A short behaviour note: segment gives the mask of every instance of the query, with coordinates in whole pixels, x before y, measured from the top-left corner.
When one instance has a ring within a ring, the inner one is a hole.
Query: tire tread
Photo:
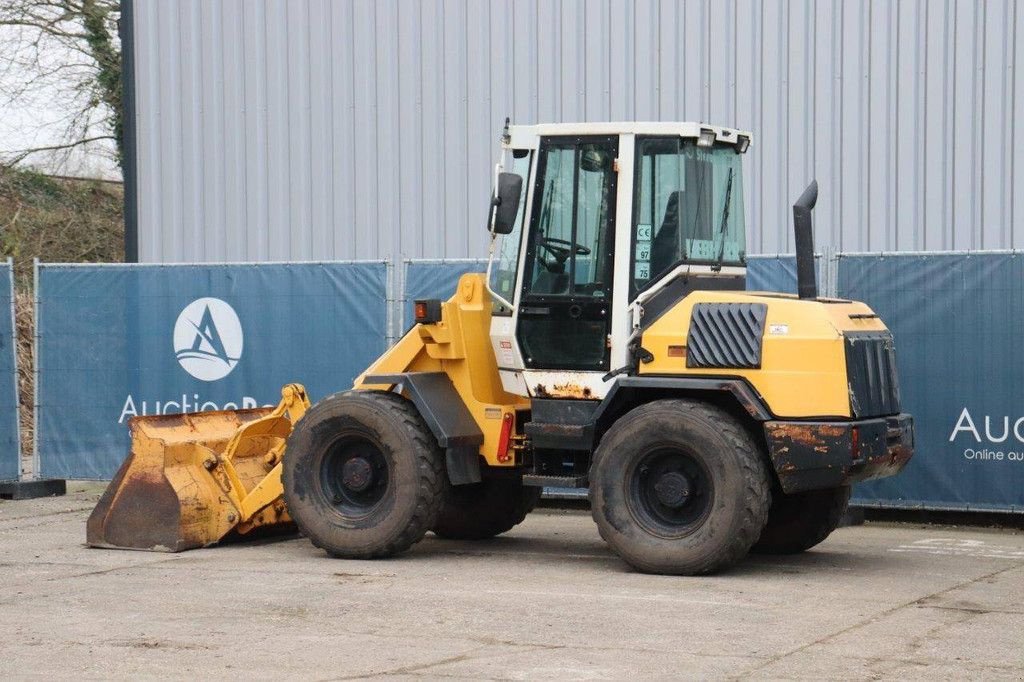
[[[405,551],[420,541],[435,522],[440,510],[440,504],[426,505],[425,500],[442,500],[447,481],[443,456],[436,441],[413,404],[398,394],[381,391],[350,391],[331,395],[309,410],[304,418],[316,417],[318,407],[342,396],[360,399],[387,401],[399,416],[402,427],[420,447],[419,452],[428,454],[417,458],[418,484],[418,502],[413,517],[402,532],[391,541],[373,551],[366,552],[354,551],[338,552],[329,548],[297,518],[293,519],[302,535],[308,538],[314,546],[325,551],[333,557],[352,559],[372,559],[388,557]],[[288,488],[289,469],[284,466],[282,474],[284,488]]]
[[[606,442],[618,429],[629,428],[631,414],[634,418],[641,411],[654,411],[672,404],[673,408],[713,425],[726,440],[738,456],[744,488],[742,513],[743,519],[736,534],[688,573],[697,575],[710,573],[727,568],[746,556],[759,537],[767,521],[771,498],[770,476],[761,451],[742,424],[726,412],[708,403],[687,399],[668,399],[642,404],[619,419],[603,437]],[[596,505],[591,503],[591,512],[602,539],[611,544],[605,521]],[[661,567],[631,556],[627,561],[642,571],[656,573],[666,571]],[[598,447],[592,466],[596,467],[599,459],[610,456],[609,449]]]
[[[539,501],[540,489],[529,489],[512,480],[486,480],[471,490],[460,491],[455,486],[449,489],[450,496],[431,530],[441,538],[460,540],[482,540],[504,533],[523,522]]]
[[[811,491],[792,495],[776,493],[774,505],[786,505],[786,509],[770,511],[767,523],[752,551],[756,553],[782,555],[801,553],[821,543],[838,527],[847,508],[851,492],[850,486],[842,486],[837,488]]]

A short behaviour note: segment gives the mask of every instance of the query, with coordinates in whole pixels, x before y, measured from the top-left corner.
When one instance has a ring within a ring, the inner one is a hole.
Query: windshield
[[[512,232],[506,235],[496,235],[495,254],[491,268],[490,289],[511,303],[514,299],[521,239],[527,192],[527,182],[532,154],[526,150],[514,150],[511,172],[521,175],[524,181],[517,214]],[[494,314],[511,315],[511,311],[497,300],[493,300],[493,310]]]
[[[632,291],[634,295],[681,262],[709,264],[742,265],[745,257],[745,235],[742,186],[741,156],[732,146],[698,147],[694,140],[676,137],[638,138],[634,181]]]
[[[614,221],[613,182],[613,163],[617,141],[613,138],[583,138],[583,140],[546,140],[541,147],[537,169],[540,195],[532,219],[531,245],[526,268],[525,290],[534,295],[584,296],[601,298],[610,295],[611,267],[609,237]]]

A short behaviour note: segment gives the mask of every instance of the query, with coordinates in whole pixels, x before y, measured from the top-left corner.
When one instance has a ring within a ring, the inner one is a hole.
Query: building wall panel
[[[806,0],[753,2],[696,0],[422,0],[223,0],[219,2],[134,0],[136,70],[140,260],[152,262],[480,257],[487,248],[483,226],[499,133],[506,114],[518,122],[625,120],[703,120],[753,130],[755,142],[745,161],[749,250],[753,253],[792,252],[790,204],[813,176],[821,185],[817,223],[818,247],[852,251],[1024,249],[1024,227],[1016,224],[1024,182],[1024,81],[1024,0],[993,0],[983,3],[918,0]]]

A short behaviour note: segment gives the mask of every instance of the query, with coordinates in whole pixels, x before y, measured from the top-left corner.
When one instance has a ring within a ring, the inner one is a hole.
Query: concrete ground
[[[698,578],[660,577],[633,573],[604,546],[587,512],[541,509],[506,537],[478,544],[442,541],[429,536],[402,558],[370,562],[331,560],[302,539],[199,550],[176,555],[88,549],[83,546],[85,520],[99,493],[73,490],[67,497],[0,504],[0,678],[288,678],[319,679],[445,677],[520,679],[689,678],[950,678],[1021,679],[1024,675],[1024,534],[1018,531],[870,523],[837,531],[823,546],[802,556],[781,558],[752,557],[726,575]]]

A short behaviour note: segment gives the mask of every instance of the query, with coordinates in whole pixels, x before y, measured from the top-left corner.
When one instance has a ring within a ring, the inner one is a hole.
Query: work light
[[[716,135],[714,131],[710,129],[701,128],[697,141],[697,147],[712,147],[716,139]]]

